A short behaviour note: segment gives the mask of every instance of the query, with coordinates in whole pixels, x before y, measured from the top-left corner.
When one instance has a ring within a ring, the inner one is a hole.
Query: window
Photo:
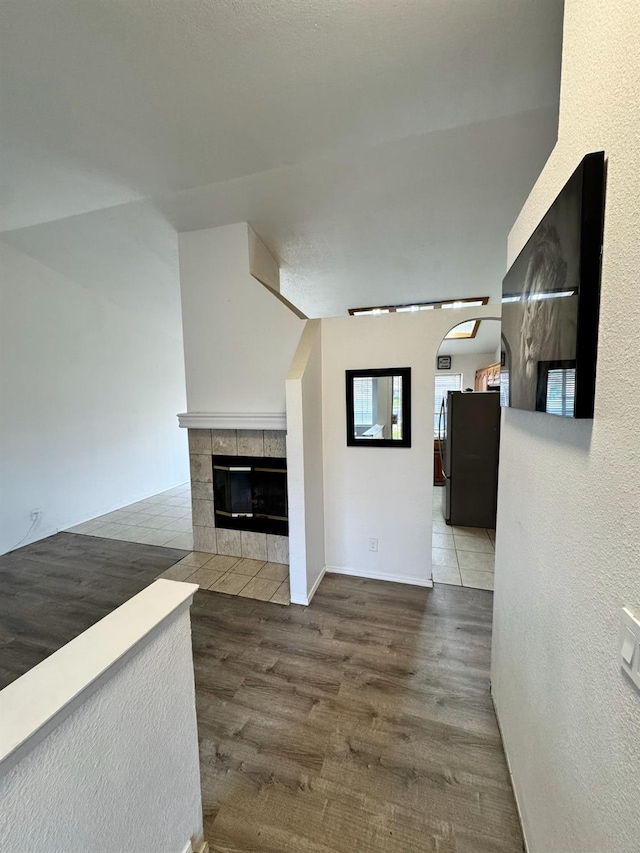
[[[356,426],[372,426],[373,422],[373,382],[371,377],[354,377],[353,382],[354,410],[354,420]]]
[[[546,408],[546,413],[568,417],[573,417],[574,413],[575,393],[575,368],[564,369],[558,368],[549,370],[547,377]]]
[[[457,300],[450,300],[434,302],[427,302],[398,305],[390,305],[371,307],[354,308],[348,309],[348,313],[352,316],[375,315],[394,313],[412,312],[439,309],[452,309],[465,307],[467,308],[487,305],[489,301],[489,296],[475,297],[464,298]],[[475,337],[475,331],[474,334],[457,335],[456,337]]]
[[[443,399],[445,399],[449,390],[458,391],[462,389],[462,374],[448,374],[444,375],[435,375],[435,382],[434,417],[434,437],[439,438],[439,427],[440,413]]]
[[[500,405],[503,407],[509,407],[509,370],[502,366],[500,376]]]
[[[576,360],[559,360],[557,361],[539,361],[536,394],[536,410],[559,416],[573,417],[575,413],[575,382]]]

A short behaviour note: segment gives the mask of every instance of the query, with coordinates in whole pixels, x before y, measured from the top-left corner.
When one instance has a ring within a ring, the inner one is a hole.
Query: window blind
[[[373,385],[371,377],[354,377],[353,382],[354,410],[355,426],[372,426],[373,422]]]
[[[575,394],[575,368],[555,368],[549,370],[547,377],[547,388],[546,409],[547,413],[570,417],[574,416]]]

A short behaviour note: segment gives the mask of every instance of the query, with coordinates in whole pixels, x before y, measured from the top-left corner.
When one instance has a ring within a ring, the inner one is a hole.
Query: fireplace
[[[266,457],[212,455],[215,526],[222,528],[288,536],[287,479],[286,458]]]

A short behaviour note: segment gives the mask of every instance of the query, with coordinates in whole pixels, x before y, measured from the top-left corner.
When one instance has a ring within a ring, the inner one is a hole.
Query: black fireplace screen
[[[286,458],[270,458],[214,455],[213,460],[214,507],[216,527],[288,535]]]

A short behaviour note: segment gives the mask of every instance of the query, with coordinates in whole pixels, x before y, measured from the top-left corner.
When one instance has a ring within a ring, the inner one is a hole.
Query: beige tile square
[[[178,486],[171,488],[160,494],[160,496],[164,495],[165,496],[182,496],[183,492],[184,492],[185,486]],[[197,452],[196,450],[191,452]],[[153,497],[158,497],[157,495]]]
[[[190,500],[181,495],[180,497],[174,496],[167,496],[163,498],[162,504],[167,507],[174,506],[178,507],[186,505],[190,505]]]
[[[432,570],[433,574],[433,582],[461,586],[462,582],[460,572],[457,567],[441,566],[434,565]]]
[[[176,533],[192,532],[192,524],[190,519],[186,518],[170,518],[168,524],[163,529],[169,531],[173,531]]]
[[[438,519],[434,518],[432,522],[432,532],[437,533],[452,535],[452,531],[450,526],[441,518]]]
[[[127,511],[138,511],[142,512],[149,511],[153,512],[153,509],[149,510],[157,500],[154,498],[150,498],[136,502],[126,507]]]
[[[113,532],[108,538],[116,539],[124,541],[137,542],[137,536],[141,528],[135,526],[121,525],[113,525],[119,528],[118,532]]]
[[[290,595],[289,580],[282,582],[276,591],[272,596],[270,600],[271,602],[283,605],[290,605]]]
[[[191,551],[194,545],[193,540],[193,532],[186,532],[184,533],[180,533],[172,539],[165,543],[165,547]]]
[[[259,560],[266,562],[268,558],[267,551],[267,538],[266,534],[246,531],[241,531],[241,553],[243,557]]]
[[[193,482],[191,490],[191,497],[193,501],[198,500],[207,500],[213,502],[213,482],[207,483]]]
[[[123,512],[120,519],[120,523],[131,525],[138,525],[142,524],[144,519],[147,518],[146,514],[135,512]]]
[[[188,582],[197,583],[204,589],[208,589],[216,583],[223,576],[224,572],[216,571],[206,566],[197,569],[190,575],[186,579]]]
[[[119,539],[123,538],[122,534],[126,531],[129,532],[130,526],[129,526],[113,522],[104,524],[91,534],[93,535],[105,538]]]
[[[454,540],[453,535],[449,534],[439,533],[432,533],[432,548],[454,548]]]
[[[478,589],[493,590],[494,588],[494,576],[492,572],[475,571],[468,569],[461,569],[462,582],[465,587],[470,587]]]
[[[155,529],[162,529],[168,525],[173,519],[171,516],[156,515],[154,516],[145,516],[146,521],[140,522],[137,526]]]
[[[194,571],[194,566],[185,565],[179,562],[164,572],[159,577],[163,579],[167,579],[177,581],[185,581]]]
[[[486,531],[484,528],[452,526],[451,531],[454,535],[461,536],[473,537],[481,539],[488,539]]]
[[[193,511],[192,516],[194,525],[209,527],[215,527],[214,510],[214,506],[212,501],[200,500],[193,500]]]
[[[239,596],[266,601],[270,600],[280,586],[280,582],[254,577],[249,582],[238,594]]]
[[[286,458],[286,432],[279,430],[264,430],[264,456],[272,458]]]
[[[459,551],[469,551],[494,554],[494,545],[488,537],[482,538],[478,537],[454,535],[455,548]]]
[[[71,532],[81,534],[89,534],[98,529],[99,527],[104,526],[103,522],[98,518],[80,524],[68,529],[67,532]]]
[[[217,429],[211,430],[212,448],[212,453],[222,455],[238,455],[237,440],[237,431],[228,429]]]
[[[274,563],[289,564],[289,540],[287,536],[270,534],[267,534],[267,561]]]
[[[210,588],[213,591],[232,595],[236,595],[250,582],[251,578],[246,575],[236,574],[228,572]]]
[[[105,514],[99,518],[105,523],[126,523],[126,519],[133,514],[131,511],[123,510],[121,509]]]
[[[163,515],[174,518],[181,518],[191,516],[191,511],[189,508],[174,506],[157,505],[158,515]]]
[[[158,503],[162,503],[164,500],[164,493],[160,493],[150,497],[144,501],[140,502],[147,505],[147,511],[152,511],[153,504]],[[151,507],[151,509],[148,508]]]
[[[102,537],[102,531],[108,529],[112,525],[101,523],[91,531],[88,535],[98,537]],[[108,536],[103,538],[109,538]]]
[[[196,568],[203,566],[211,559],[211,553],[205,552],[193,551],[181,560],[177,565],[183,564],[192,566]]]
[[[257,577],[270,579],[273,580],[277,580],[281,583],[287,579],[289,575],[289,569],[288,565],[283,565],[278,563],[268,562],[257,572]]]
[[[208,483],[212,482],[213,478],[212,458],[210,455],[198,454],[190,454],[190,469],[192,482],[201,482]]]
[[[217,547],[216,530],[213,528],[197,526],[193,525],[193,549],[197,551],[204,551],[213,554],[217,554]]]
[[[132,512],[130,515],[130,519],[128,523],[131,525],[142,526],[149,526],[146,522],[153,518],[157,518],[157,513],[146,513]]]
[[[264,457],[264,439],[262,430],[237,430],[237,441],[238,455]]]
[[[228,572],[234,568],[239,561],[237,557],[216,554],[209,559],[205,567],[224,573]]]
[[[135,529],[135,537],[130,540],[138,543],[151,545],[164,546],[175,534],[171,531],[167,531],[148,528],[137,527],[137,528],[131,528],[132,532]]]
[[[445,566],[458,568],[458,561],[455,549],[432,548],[432,566]]]
[[[494,568],[495,557],[493,553],[489,554],[457,550],[458,562],[461,570],[465,569],[470,570],[484,572],[493,572]]]
[[[244,558],[236,562],[233,566],[231,570],[235,573],[246,575],[252,577],[258,574],[258,573],[265,565],[264,561],[249,559]]]
[[[196,455],[207,455],[210,457],[212,454],[211,429],[188,429],[188,437],[189,453]]]
[[[241,540],[241,532],[238,530],[234,530],[223,528],[216,528],[217,548],[217,553],[227,555],[239,557],[242,555]]]

